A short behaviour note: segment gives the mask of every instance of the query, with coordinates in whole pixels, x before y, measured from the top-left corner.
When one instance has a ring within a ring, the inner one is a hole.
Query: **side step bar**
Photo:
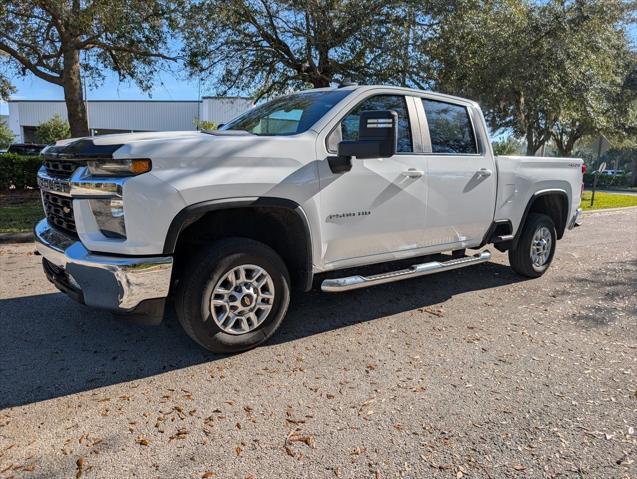
[[[343,292],[396,281],[442,272],[474,265],[489,261],[491,257],[491,253],[487,250],[473,256],[465,257],[442,262],[435,261],[426,263],[417,264],[405,269],[392,272],[366,276],[356,275],[347,277],[332,279],[326,279],[321,284],[321,290],[325,292]]]

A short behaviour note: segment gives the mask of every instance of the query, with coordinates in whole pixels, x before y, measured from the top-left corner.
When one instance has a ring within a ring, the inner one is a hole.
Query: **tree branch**
[[[0,51],[3,51],[8,54],[36,76],[48,82],[60,85],[63,83],[61,75],[57,76],[47,73],[37,68],[36,64],[34,64],[17,51],[8,45],[0,41]]]

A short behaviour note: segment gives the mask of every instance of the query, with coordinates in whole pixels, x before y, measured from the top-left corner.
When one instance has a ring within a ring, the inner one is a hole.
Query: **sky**
[[[143,99],[162,100],[197,100],[199,91],[197,81],[187,81],[169,73],[163,73],[156,78],[155,87],[149,94],[141,91],[135,84],[130,82],[120,83],[116,74],[107,71],[105,82],[98,88],[88,90],[87,94],[88,100],[139,100]],[[32,75],[24,77],[15,77],[10,80],[16,88],[16,93],[12,95],[12,99],[41,100],[63,100],[64,96],[62,88],[58,86],[44,81]],[[4,101],[0,105],[0,114],[8,115],[8,105]],[[202,85],[202,96],[213,94],[214,92]]]
[[[159,74],[156,79],[155,86],[150,94],[142,92],[131,82],[121,83],[119,82],[116,74],[107,72],[105,82],[98,88],[89,90],[87,96],[89,100],[140,100],[144,99],[163,100],[197,100],[199,93],[198,82],[185,80],[180,78],[180,72]],[[30,75],[26,77],[17,77],[10,79],[18,91],[13,95],[13,99],[44,100],[63,100],[63,92],[61,87],[48,83]],[[637,25],[633,24],[629,28],[629,36],[637,47]],[[201,96],[214,95],[214,90],[204,84],[201,90]],[[0,114],[8,115],[8,105],[4,102],[0,102]]]

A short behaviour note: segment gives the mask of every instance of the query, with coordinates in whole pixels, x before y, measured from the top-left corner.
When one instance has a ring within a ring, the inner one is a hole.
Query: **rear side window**
[[[423,99],[423,104],[428,123],[433,153],[460,154],[476,154],[477,150],[475,138],[468,110],[464,106],[438,101]]]

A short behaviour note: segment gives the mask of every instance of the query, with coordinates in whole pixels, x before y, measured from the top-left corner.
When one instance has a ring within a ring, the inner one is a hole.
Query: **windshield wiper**
[[[248,131],[244,130],[199,130],[203,133],[215,136],[254,136],[254,134]]]

